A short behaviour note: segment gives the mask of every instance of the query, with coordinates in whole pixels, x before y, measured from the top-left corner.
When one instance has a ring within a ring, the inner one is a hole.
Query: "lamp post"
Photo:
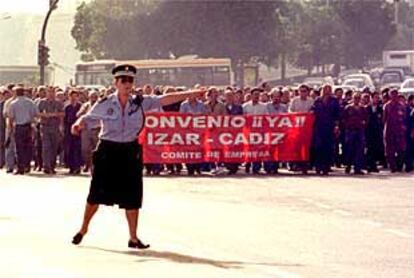
[[[42,29],[41,38],[38,43],[38,64],[40,68],[40,85],[44,85],[45,81],[45,67],[48,63],[49,49],[46,45],[46,34],[47,26],[51,13],[57,8],[57,4],[60,0],[50,0],[49,5],[49,9],[44,20]]]

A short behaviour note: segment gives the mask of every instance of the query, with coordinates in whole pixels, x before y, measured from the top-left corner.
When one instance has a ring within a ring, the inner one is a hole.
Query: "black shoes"
[[[142,243],[139,239],[135,242],[136,241],[129,240],[128,245],[129,248],[140,249],[146,249],[150,247],[150,246],[151,245],[147,244]]]
[[[151,245],[147,244],[142,243],[139,239],[136,241],[129,240],[128,245],[129,248],[140,249],[146,249],[150,247],[150,246]],[[82,240],[84,235],[78,232],[73,238],[72,240],[72,244],[77,245],[79,245],[80,244]]]
[[[81,233],[77,233],[73,238],[72,240],[72,244],[76,245],[80,244],[83,238],[83,235]]]

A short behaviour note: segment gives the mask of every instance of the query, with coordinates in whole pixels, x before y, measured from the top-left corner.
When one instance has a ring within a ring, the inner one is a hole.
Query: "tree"
[[[387,43],[396,31],[395,25],[393,21],[393,9],[392,4],[385,0],[374,0],[368,1],[352,0],[344,1],[336,0],[334,3],[335,10],[347,28],[346,37],[344,46],[345,54],[345,66],[362,67],[367,64],[369,60],[379,58]]]
[[[186,54],[196,54],[202,57],[229,57],[236,61],[241,60],[246,62],[255,57],[264,62],[268,62],[277,56],[277,33],[278,23],[276,15],[276,8],[282,4],[278,1],[263,1],[259,2],[241,1],[193,1],[189,2],[173,1],[160,1],[155,4],[151,1],[127,0],[120,1],[96,0],[87,4],[83,4],[78,8],[72,33],[77,43],[77,48],[93,58],[115,58],[124,59],[170,57],[171,55],[178,56]],[[109,10],[109,15],[103,12]]]

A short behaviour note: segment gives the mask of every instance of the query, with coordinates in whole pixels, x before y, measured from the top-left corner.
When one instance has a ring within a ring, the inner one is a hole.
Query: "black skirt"
[[[143,187],[142,171],[143,167],[142,152],[142,146],[137,142],[121,143],[103,140],[100,141],[93,155],[93,168],[91,184],[87,202],[91,204],[97,204],[112,205],[117,204],[120,208],[131,209],[138,209],[142,207]]]

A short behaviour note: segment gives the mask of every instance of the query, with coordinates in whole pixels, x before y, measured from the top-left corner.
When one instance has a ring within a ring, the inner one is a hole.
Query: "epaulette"
[[[102,98],[98,101],[98,103],[102,103],[106,101],[107,99],[108,101],[108,97],[106,96]]]

